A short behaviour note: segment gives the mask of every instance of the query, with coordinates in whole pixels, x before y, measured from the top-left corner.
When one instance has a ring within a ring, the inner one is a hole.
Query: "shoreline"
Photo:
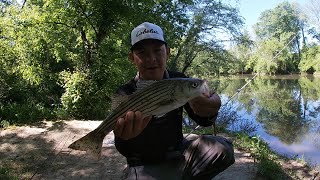
[[[67,146],[75,140],[92,130],[99,125],[102,121],[76,120],[60,120],[58,121],[45,121],[39,122],[33,125],[13,126],[6,129],[1,129],[0,134],[0,157],[2,160],[0,163],[0,179],[65,179],[72,178],[76,179],[80,178],[93,179],[120,179],[126,166],[126,159],[116,151],[113,142],[114,137],[112,132],[105,137],[103,144],[103,150],[101,160],[97,161],[86,155],[86,153],[68,149]],[[251,140],[241,138],[230,134],[220,133],[217,135],[229,138],[234,142],[235,150],[236,163],[223,172],[218,175],[214,180],[231,179],[235,177],[243,177],[243,180],[260,178],[261,179],[267,179],[265,175],[261,174],[261,170],[267,170],[262,167],[270,167],[270,163],[264,166],[261,162],[271,162],[267,161],[261,161],[258,151],[253,147],[265,147],[256,145],[245,148],[245,146],[239,146],[239,144],[244,145],[244,141],[250,142]],[[283,171],[286,173],[286,177],[294,179],[320,179],[319,172],[311,169],[304,164],[295,160],[277,159],[275,158]],[[275,172],[265,171],[272,175],[279,172],[277,169],[271,169]]]

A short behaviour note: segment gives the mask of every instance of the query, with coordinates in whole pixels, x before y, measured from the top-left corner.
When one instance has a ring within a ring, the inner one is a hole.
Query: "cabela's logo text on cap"
[[[147,30],[149,29],[145,29],[142,31],[138,31],[136,35],[136,37],[137,37],[143,34],[148,33],[154,33],[159,34],[158,31],[151,29]]]
[[[164,37],[162,29],[157,25],[147,22],[145,22],[141,24],[133,29],[131,33],[131,44],[132,46],[141,41],[147,39],[153,39],[161,41],[165,43],[166,43]]]

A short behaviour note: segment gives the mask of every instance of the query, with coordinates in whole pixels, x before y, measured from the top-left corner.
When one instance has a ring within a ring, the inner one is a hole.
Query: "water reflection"
[[[271,148],[283,154],[293,156],[302,157],[313,164],[320,164],[320,78],[308,76],[274,76],[270,77],[258,77],[251,83],[242,92],[226,105],[222,107],[220,115],[226,112],[237,112],[232,116],[236,116],[241,119],[227,124],[231,130],[239,130],[250,125],[249,129],[254,130],[255,133],[268,142]],[[243,77],[221,78],[213,83],[214,87],[221,96],[225,103],[230,97],[252,77]],[[221,115],[219,122],[229,117]],[[229,111],[225,109],[229,107]]]

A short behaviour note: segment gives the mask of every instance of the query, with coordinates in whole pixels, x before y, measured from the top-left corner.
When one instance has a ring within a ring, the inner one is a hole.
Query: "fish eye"
[[[195,88],[199,85],[198,84],[197,82],[193,82],[192,85],[193,88]]]

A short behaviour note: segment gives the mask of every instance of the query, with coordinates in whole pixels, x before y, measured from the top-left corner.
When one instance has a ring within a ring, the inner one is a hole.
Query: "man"
[[[182,130],[182,116],[184,108],[190,117],[198,124],[202,126],[210,126],[216,120],[221,103],[219,96],[213,92],[209,97],[198,97],[192,100],[180,108],[174,110],[159,118],[153,117],[142,118],[141,112],[135,112],[129,111],[124,118],[119,118],[114,129],[115,137],[115,144],[118,151],[127,158],[128,165],[126,179],[210,179],[234,163],[234,156],[232,144],[227,140],[221,137],[215,137],[211,135],[203,135],[193,140],[188,140],[183,137]],[[132,94],[136,89],[136,83],[139,79],[144,80],[160,80],[168,78],[183,77],[187,77],[183,74],[178,72],[170,72],[166,70],[166,63],[169,57],[170,51],[164,38],[162,29],[158,26],[151,23],[145,22],[133,29],[131,33],[131,51],[129,54],[129,58],[136,67],[138,71],[137,76],[127,83],[119,88],[117,94]]]

